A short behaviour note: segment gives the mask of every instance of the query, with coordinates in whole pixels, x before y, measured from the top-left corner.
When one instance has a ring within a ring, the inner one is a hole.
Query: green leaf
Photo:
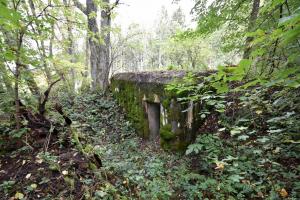
[[[250,137],[247,135],[242,135],[238,137],[238,140],[240,140],[244,141],[248,139]]]
[[[230,132],[231,136],[234,136],[241,133],[241,131],[239,130],[231,130]]]
[[[95,196],[98,197],[102,198],[108,195],[107,194],[107,193],[103,191],[99,191],[99,190],[95,192]]]
[[[194,143],[196,144],[193,144],[189,145],[187,150],[186,151],[186,155],[188,155],[192,153],[198,154],[201,150],[203,146],[200,144]]]
[[[213,87],[217,90],[218,91],[216,92],[220,94],[225,93],[229,91],[229,87],[227,83],[219,81],[220,82],[216,82],[212,84],[211,83],[212,87]]]
[[[21,18],[21,17],[20,13],[17,12],[7,7],[1,3],[0,4],[0,24],[11,25],[15,26],[19,25],[18,22]]]
[[[234,182],[241,182],[239,181],[245,178],[239,175],[232,175],[228,177],[228,179]]]
[[[256,140],[261,143],[265,143],[270,140],[270,139],[266,137],[262,137]]]

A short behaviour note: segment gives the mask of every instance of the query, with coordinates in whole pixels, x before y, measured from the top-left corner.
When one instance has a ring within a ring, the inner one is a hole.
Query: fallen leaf
[[[217,162],[216,165],[218,166],[214,169],[219,170],[224,170],[225,165],[224,164],[224,163]]]
[[[38,159],[37,158],[36,163],[40,164],[44,161],[42,159]]]
[[[68,175],[68,171],[65,170],[63,171],[62,172],[63,175]]]
[[[275,154],[279,153],[281,149],[280,147],[276,147],[276,149],[272,152]]]
[[[263,111],[259,110],[257,110],[256,113],[257,114],[259,115],[263,113]]]
[[[31,175],[30,173],[28,174],[27,174],[25,178],[28,179],[32,176]]]
[[[288,193],[283,187],[279,192],[279,193],[282,198],[284,198],[288,197]]]

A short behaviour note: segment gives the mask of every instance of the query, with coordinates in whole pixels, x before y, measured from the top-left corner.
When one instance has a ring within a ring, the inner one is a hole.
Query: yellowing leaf
[[[23,199],[24,198],[24,194],[17,192],[14,197],[16,198],[14,199]]]
[[[217,162],[216,165],[218,166],[214,169],[219,170],[224,170],[225,165],[224,164],[224,163]]]
[[[40,164],[44,161],[43,160],[38,158],[36,161],[36,163]]]
[[[288,193],[283,187],[279,192],[280,196],[283,198],[287,198],[288,197]]]
[[[37,184],[33,183],[35,184],[31,184],[30,186],[32,189],[36,189],[37,188]]]
[[[263,111],[259,110],[257,110],[256,113],[257,114],[259,115],[262,114]]]

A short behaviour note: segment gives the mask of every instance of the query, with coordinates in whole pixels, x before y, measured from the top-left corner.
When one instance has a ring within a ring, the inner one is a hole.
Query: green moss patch
[[[161,126],[160,133],[160,137],[164,140],[168,141],[174,139],[176,137],[175,133],[173,133],[171,129],[171,125],[169,124],[166,125],[162,127]]]

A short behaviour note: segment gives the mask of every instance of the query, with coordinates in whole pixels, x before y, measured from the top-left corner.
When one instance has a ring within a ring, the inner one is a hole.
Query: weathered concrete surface
[[[194,140],[196,131],[199,127],[199,123],[197,123],[199,105],[195,104],[191,102],[187,104],[181,104],[177,102],[177,96],[165,90],[166,84],[176,80],[181,80],[187,73],[184,71],[157,71],[153,72],[123,73],[114,75],[111,80],[111,87],[118,101],[124,108],[130,121],[132,122],[140,136],[147,139],[154,140],[159,140],[161,146],[165,149],[180,150],[184,150],[188,144]],[[196,75],[206,76],[210,73],[200,73]]]
[[[139,72],[133,73],[135,72],[121,73],[117,74],[113,76],[113,79],[116,80],[123,80],[130,81],[138,83],[148,83],[165,84],[169,83],[175,79],[175,78],[179,78],[179,79],[183,78],[186,74],[186,71],[155,71],[151,72]]]

